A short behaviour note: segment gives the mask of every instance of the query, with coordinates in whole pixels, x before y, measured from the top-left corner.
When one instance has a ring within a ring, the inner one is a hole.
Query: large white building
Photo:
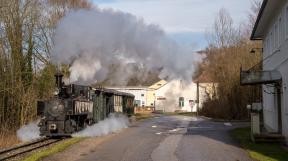
[[[161,87],[155,91],[155,110],[159,111],[168,112],[183,111],[192,112],[196,112],[197,110],[198,98],[197,97],[197,83],[192,82],[188,84],[178,80],[174,80],[174,81],[167,82]],[[204,84],[203,82],[203,84],[199,84],[198,88],[199,92],[199,106],[198,108],[202,108],[202,105],[205,100],[209,97],[207,93],[208,83]]]
[[[251,40],[263,40],[263,71],[259,71],[254,73],[247,76],[246,80],[251,83],[259,83],[263,84],[263,111],[264,125],[266,130],[270,132],[277,132],[282,135],[286,137],[286,140],[288,140],[288,91],[287,87],[288,83],[288,0],[264,0],[261,8],[256,22],[251,36]]]

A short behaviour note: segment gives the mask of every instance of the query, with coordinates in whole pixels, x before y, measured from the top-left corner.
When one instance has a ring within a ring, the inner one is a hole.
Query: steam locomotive
[[[91,125],[105,119],[110,113],[119,112],[127,114],[129,116],[133,114],[134,110],[133,103],[134,99],[134,95],[117,91],[115,90],[100,88],[93,88],[89,86],[77,85],[75,84],[65,85],[62,80],[63,76],[61,73],[57,73],[55,76],[57,90],[54,97],[48,100],[38,101],[37,104],[37,115],[42,117],[38,125],[40,128],[40,135],[50,137],[61,137],[70,136],[74,133],[83,129],[89,125]]]

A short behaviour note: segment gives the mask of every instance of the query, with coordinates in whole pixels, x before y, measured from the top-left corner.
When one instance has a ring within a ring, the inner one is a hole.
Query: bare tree
[[[236,28],[233,24],[233,21],[229,14],[225,9],[221,9],[216,17],[212,32],[210,33],[209,42],[210,46],[206,49],[206,57],[202,64],[199,66],[200,74],[204,73],[218,83],[217,90],[217,99],[206,102],[203,110],[204,114],[207,114],[213,117],[216,117],[230,119],[239,119],[247,117],[246,104],[251,103],[254,94],[252,87],[241,87],[239,82],[240,82],[239,74],[241,65],[242,66],[247,69],[257,63],[260,59],[261,55],[251,55],[249,52],[256,44],[249,40],[249,35],[245,34],[247,27],[241,26]]]
[[[88,0],[8,0],[0,0],[0,86],[0,136],[6,136],[1,134],[4,131],[14,131],[20,126],[36,118],[36,103],[37,99],[50,97],[53,91],[54,85],[54,76],[55,67],[49,63],[50,53],[53,43],[52,39],[55,27],[58,22],[69,10],[82,8],[91,9],[92,5]]]

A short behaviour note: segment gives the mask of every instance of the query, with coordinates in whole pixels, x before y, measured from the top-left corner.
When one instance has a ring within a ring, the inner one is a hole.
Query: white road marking
[[[152,151],[151,157],[153,161],[179,161],[179,160],[175,154],[177,147],[183,136],[186,133],[188,125],[189,125],[189,121],[191,121],[191,119],[184,119],[180,122],[182,123],[178,126],[184,127],[186,128],[178,128],[170,130],[168,130],[168,134],[170,132],[177,132],[177,133],[177,135],[171,135],[165,138],[153,152]],[[180,133],[177,131],[181,131],[181,133]]]
[[[169,132],[176,132],[180,130],[181,129],[176,128],[176,129],[169,130]]]
[[[154,125],[153,124],[152,128],[156,128],[158,126]]]
[[[226,126],[231,126],[233,125],[229,122],[223,124]]]
[[[163,142],[161,142],[159,146],[152,152],[151,157],[153,161],[179,161],[175,154],[176,149],[178,145],[178,144],[183,136],[184,135],[171,135],[167,137],[166,137]]]

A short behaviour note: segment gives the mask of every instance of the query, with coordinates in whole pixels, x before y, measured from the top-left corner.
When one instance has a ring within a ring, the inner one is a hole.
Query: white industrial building
[[[187,112],[197,112],[197,105],[199,109],[203,107],[202,106],[204,102],[210,95],[212,87],[212,83],[199,83],[198,89],[199,93],[198,95],[197,92],[197,83],[193,83],[193,82],[187,84],[179,80],[175,80],[173,81],[167,82],[162,86],[155,91],[155,110],[157,111],[170,112],[180,111]],[[198,103],[198,98],[199,100],[199,106]],[[199,98],[196,96],[199,95]]]
[[[152,109],[157,111],[168,112],[174,112],[178,111],[189,112],[197,112],[197,107],[200,109],[205,101],[208,97],[212,97],[213,90],[215,90],[214,83],[199,83],[198,90],[199,88],[199,105],[197,102],[197,83],[192,82],[187,84],[179,80],[176,80],[168,82],[164,80],[161,80],[148,87],[146,86],[124,86],[104,87],[106,88],[128,93],[133,94],[135,97],[134,105],[138,107],[146,107],[150,110]]]
[[[263,84],[263,118],[265,130],[269,132],[275,132],[282,135],[286,137],[286,142],[288,139],[288,91],[287,87],[288,83],[288,0],[264,0],[256,22],[251,36],[251,40],[263,40],[263,71],[257,71],[248,73],[242,78],[244,83],[251,84]]]

